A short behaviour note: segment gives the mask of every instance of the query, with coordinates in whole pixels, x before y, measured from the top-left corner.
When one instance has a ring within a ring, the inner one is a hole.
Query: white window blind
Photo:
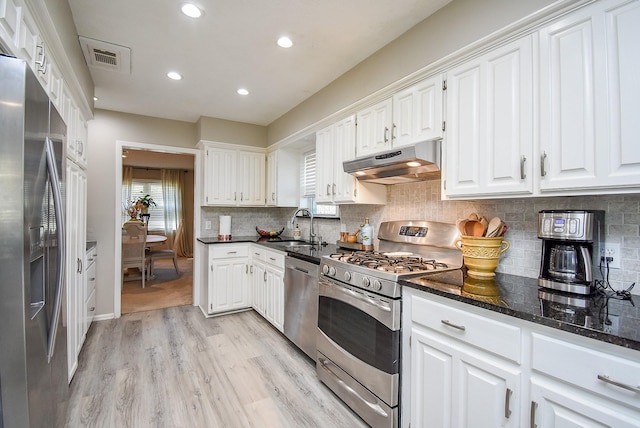
[[[302,196],[305,197],[314,197],[316,190],[316,152],[309,152],[304,155],[304,160],[302,165],[303,169],[301,176],[302,180],[302,184],[301,188],[303,189]]]
[[[156,204],[156,207],[150,206],[148,211],[150,215],[148,228],[151,230],[165,230],[164,205],[162,186],[161,180],[146,179],[148,180],[132,179],[131,197],[135,200],[148,194],[149,194]]]

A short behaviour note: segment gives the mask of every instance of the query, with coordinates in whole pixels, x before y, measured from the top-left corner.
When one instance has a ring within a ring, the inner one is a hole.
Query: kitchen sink
[[[276,245],[288,248],[295,247],[312,247],[315,245],[313,244],[308,242],[302,241],[282,241],[284,242],[273,243]]]

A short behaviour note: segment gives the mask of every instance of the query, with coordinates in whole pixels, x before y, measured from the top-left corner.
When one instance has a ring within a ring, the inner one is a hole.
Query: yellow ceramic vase
[[[492,279],[495,275],[495,270],[498,266],[500,257],[510,246],[509,242],[500,237],[491,238],[483,237],[461,236],[461,240],[457,241],[456,245],[463,253],[464,264],[468,270],[467,275],[472,278],[483,279]]]

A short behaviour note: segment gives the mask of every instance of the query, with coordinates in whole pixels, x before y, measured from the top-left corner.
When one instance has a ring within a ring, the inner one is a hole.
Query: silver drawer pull
[[[229,251],[231,252],[227,252],[227,254],[237,254],[237,251]]]
[[[270,257],[269,259],[272,261],[276,261],[276,258]]]
[[[457,329],[461,331],[465,331],[466,330],[465,326],[463,326],[451,323],[449,320],[441,320],[441,323],[447,326]]]
[[[530,428],[537,428],[537,425],[535,421],[536,412],[538,405],[535,401],[531,401],[530,410]]]
[[[623,383],[613,380],[607,376],[598,374],[597,378],[602,381],[615,386],[635,392],[640,392],[640,386],[634,386]]]

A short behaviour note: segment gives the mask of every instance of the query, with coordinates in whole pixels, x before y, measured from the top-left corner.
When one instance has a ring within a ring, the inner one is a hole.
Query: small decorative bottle
[[[295,240],[299,240],[301,237],[301,232],[298,226],[298,224],[296,224],[295,228],[293,231],[293,237]]]
[[[365,218],[365,222],[361,230],[362,240],[362,250],[373,250],[373,229],[369,222],[369,218]]]

